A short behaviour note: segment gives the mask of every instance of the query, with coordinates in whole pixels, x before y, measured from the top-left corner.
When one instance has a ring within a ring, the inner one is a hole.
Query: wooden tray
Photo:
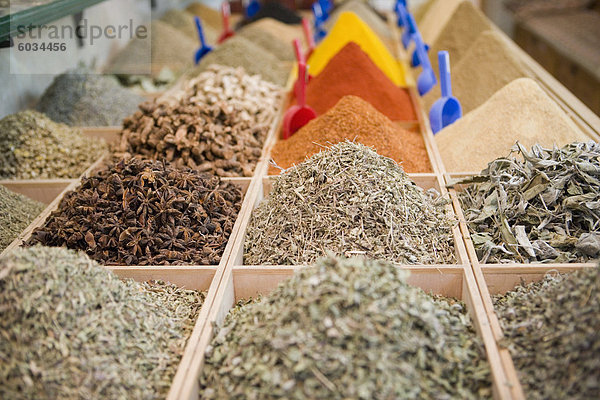
[[[458,266],[433,268],[409,266],[398,266],[410,270],[409,283],[422,288],[429,292],[458,298],[464,301],[477,332],[484,344],[492,372],[492,384],[495,398],[509,398],[509,383],[505,376],[503,366],[500,359],[472,272],[468,266]],[[215,334],[216,327],[221,326],[228,312],[233,306],[236,301],[243,298],[254,297],[259,294],[267,294],[275,288],[278,284],[292,275],[295,270],[303,266],[279,266],[275,268],[255,266],[235,266],[229,263],[216,299],[212,305],[205,329],[202,334],[195,356],[200,366],[198,370],[199,375],[203,366],[206,349]],[[180,399],[197,399],[199,392],[197,378],[182,395]]]
[[[510,384],[513,399],[526,399],[525,395],[518,377],[510,351],[505,346],[500,344],[504,337],[501,326],[494,309],[491,295],[505,293],[515,288],[522,282],[528,283],[541,280],[550,271],[566,273],[572,272],[586,268],[594,268],[595,264],[541,264],[534,265],[489,264],[474,266],[474,271],[488,320],[496,342],[505,374]]]

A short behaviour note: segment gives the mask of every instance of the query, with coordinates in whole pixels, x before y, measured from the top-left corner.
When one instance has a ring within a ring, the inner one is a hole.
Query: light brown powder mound
[[[431,47],[429,53],[431,64],[438,77],[438,52],[444,50],[448,51],[453,62],[456,63],[460,61],[472,43],[474,43],[482,32],[492,29],[493,25],[478,8],[468,1],[463,1],[459,5],[441,31],[437,38],[429,43]]]
[[[462,59],[456,64],[451,56],[452,85],[453,95],[458,98],[461,103],[464,115],[485,102],[495,93],[503,87],[514,80],[523,77],[532,77],[526,67],[508,45],[503,37],[498,32],[492,30],[482,33],[478,38],[469,48]],[[436,85],[423,99],[428,112],[434,102],[440,98],[441,92],[440,86]]]
[[[276,20],[272,18],[261,18],[261,19],[248,25],[258,28],[267,32],[278,38],[282,42],[285,44],[291,45],[294,39],[299,39],[304,47],[306,46],[306,42],[304,36],[301,26],[297,25],[289,25]]]
[[[436,2],[436,0],[427,0],[420,3],[415,4],[411,1],[408,5],[410,11],[414,17],[419,27],[422,22],[424,18],[428,13],[431,8]]]
[[[303,162],[309,157],[323,150],[327,147],[347,140],[354,141],[375,148],[377,153],[401,163],[404,170],[409,173],[431,172],[431,166],[423,138],[420,133],[404,130],[396,125],[367,102],[356,96],[344,96],[335,106],[326,113],[311,121],[287,140],[281,140],[276,143],[271,154],[272,158],[278,166],[285,169]],[[281,171],[271,165],[269,174],[277,174]]]
[[[429,5],[425,14],[421,17],[421,21],[417,20],[419,29],[423,39],[427,43],[431,43],[435,41],[460,4],[466,0],[433,0],[431,4]]]
[[[209,26],[219,32],[222,30],[222,17],[219,11],[210,7],[205,5],[198,2],[193,2],[185,9],[192,14],[200,17],[204,26]],[[231,27],[233,25],[230,20]]]
[[[540,87],[536,82],[528,78],[520,78],[512,82],[493,95],[490,99],[455,123],[440,131],[435,138],[447,171],[452,172],[470,172],[479,171],[487,167],[488,163],[497,158],[506,156],[517,140],[527,149],[537,143],[545,147],[556,145],[561,146],[577,141],[590,141],[589,137],[582,133],[558,106]]]

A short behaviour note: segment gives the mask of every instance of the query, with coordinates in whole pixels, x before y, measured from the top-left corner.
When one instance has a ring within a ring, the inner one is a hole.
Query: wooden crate
[[[432,293],[459,298],[465,302],[478,335],[483,341],[492,372],[492,384],[495,398],[509,398],[509,383],[505,376],[503,368],[473,275],[468,266],[449,266],[433,268],[410,266],[398,266],[410,271],[409,283]],[[217,327],[222,325],[227,314],[237,300],[271,292],[278,284],[291,276],[294,270],[305,267],[299,266],[279,266],[275,268],[256,266],[235,266],[229,262],[216,299],[211,308],[205,328],[200,339],[196,353],[196,362],[199,363],[198,377],[204,364],[205,352],[215,333]],[[187,390],[178,398],[183,399],[197,399],[199,392],[197,379],[188,383]]]
[[[526,395],[523,391],[510,351],[502,344],[504,337],[501,326],[494,309],[491,295],[502,294],[514,289],[522,282],[527,283],[539,281],[549,272],[558,272],[565,273],[572,272],[586,268],[594,268],[596,264],[539,264],[535,265],[507,264],[474,265],[474,272],[490,326],[497,344],[498,351],[505,374],[509,382],[513,398],[518,399],[525,399]]]

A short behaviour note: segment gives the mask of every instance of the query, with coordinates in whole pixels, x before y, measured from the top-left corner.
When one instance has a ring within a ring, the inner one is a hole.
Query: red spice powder
[[[374,148],[379,154],[390,158],[400,163],[406,172],[413,173],[432,172],[431,166],[423,138],[420,133],[411,132],[398,127],[384,115],[367,102],[355,96],[345,96],[331,109],[326,113],[310,122],[288,139],[278,141],[272,149],[271,157],[279,167],[286,169],[303,161],[327,147],[346,140],[354,141]],[[281,170],[271,165],[269,169],[269,174],[278,174]]]
[[[353,95],[361,98],[368,102],[393,121],[413,121],[417,119],[416,113],[408,91],[395,85],[376,65],[362,49],[355,42],[350,42],[337,53],[320,73],[310,81],[307,87],[307,104],[313,108],[318,115],[324,114],[342,98],[347,95]]]

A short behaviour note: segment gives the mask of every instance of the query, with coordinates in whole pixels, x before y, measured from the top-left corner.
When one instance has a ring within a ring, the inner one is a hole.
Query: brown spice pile
[[[274,34],[267,32],[259,27],[255,26],[253,23],[240,29],[237,34],[247,39],[268,51],[275,56],[281,61],[288,61],[290,62],[295,60],[295,55],[293,46],[291,40],[289,43],[285,43],[279,40]]]
[[[430,43],[431,47],[428,53],[433,68],[437,76],[439,71],[438,62],[438,52],[444,50],[448,51],[453,63],[459,62],[470,46],[478,37],[482,32],[493,29],[493,25],[479,9],[469,1],[463,1],[456,9],[437,37]]]
[[[490,30],[481,34],[469,48],[462,59],[457,63],[452,65],[452,85],[453,95],[457,97],[461,103],[463,114],[468,113],[486,101],[497,91],[512,81],[522,77],[527,77],[531,75],[518,57],[507,44],[505,39],[496,31]],[[427,110],[431,108],[434,102],[440,98],[441,92],[440,86],[436,85],[423,99]],[[455,60],[451,56],[451,64]]]
[[[217,47],[203,58],[199,64],[185,75],[188,78],[192,78],[209,69],[214,64],[232,67],[241,67],[250,75],[259,75],[265,80],[280,86],[284,86],[288,79],[291,67],[291,63],[283,62],[272,53],[258,44],[242,36],[236,35]]]
[[[304,48],[306,44],[302,28],[301,26],[293,25],[288,25],[272,18],[263,18],[255,22],[254,22],[249,25],[260,29],[269,33],[274,36],[280,41],[285,44],[291,45],[294,39],[299,39]]]
[[[512,147],[517,141],[527,148],[539,144],[545,147],[562,146],[575,141],[585,142],[590,140],[540,87],[536,82],[528,78],[520,78],[507,85],[495,94],[486,102],[456,122],[437,133],[435,137],[446,170],[450,172],[470,172],[479,171],[487,167],[488,163],[509,153]]]
[[[350,140],[372,147],[380,154],[401,163],[404,170],[409,173],[426,172],[432,172],[424,141],[420,133],[408,131],[396,126],[386,117],[365,101],[355,96],[345,96],[331,110],[310,122],[287,140],[281,140],[276,143],[272,151],[272,158],[279,167],[286,169],[301,163],[307,158],[321,151],[327,146]],[[279,169],[270,165],[270,174],[279,174]]]
[[[199,2],[194,2],[187,6],[186,11],[192,14],[200,17],[203,23],[203,27],[208,26],[220,32],[222,29],[222,17],[219,11],[215,9],[205,5]]]
[[[178,167],[186,166],[199,171],[212,173],[221,176],[252,176],[254,168],[261,154],[264,140],[279,107],[280,97],[280,88],[263,80],[258,76],[249,76],[241,69],[214,65],[195,79],[188,82],[181,92],[176,94],[175,98],[159,102],[148,102],[139,106],[140,110],[125,120],[118,151],[148,159],[172,162]]]
[[[198,34],[193,14],[185,10],[171,9],[164,14],[160,19],[162,21],[183,32],[190,38],[199,44]],[[203,32],[206,42],[211,45],[216,44],[220,32],[215,29],[201,20],[203,23]]]
[[[92,258],[107,265],[161,265],[172,264],[213,265],[219,263],[241,206],[242,193],[239,188],[214,176],[160,162],[135,159],[123,160],[82,180],[81,186],[65,195],[56,211],[51,214],[42,227],[36,229],[27,243],[33,245],[38,243],[49,246],[61,246],[84,251]]]
[[[163,70],[169,70],[176,75],[193,66],[193,56],[198,47],[197,40],[193,40],[181,31],[162,21],[156,20],[150,24],[150,38],[140,38],[136,37],[129,42],[126,47],[113,58],[106,70],[107,73],[119,75],[144,75],[149,71],[153,78],[157,78]]]

